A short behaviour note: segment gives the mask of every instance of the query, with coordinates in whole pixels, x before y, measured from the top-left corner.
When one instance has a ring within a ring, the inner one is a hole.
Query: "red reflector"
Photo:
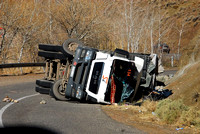
[[[65,71],[64,70],[62,74],[64,75]]]
[[[76,66],[77,64],[77,62],[74,62],[73,65]]]

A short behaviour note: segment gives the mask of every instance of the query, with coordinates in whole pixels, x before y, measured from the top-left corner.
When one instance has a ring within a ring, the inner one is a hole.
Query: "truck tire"
[[[52,84],[53,86],[54,81],[46,80],[41,79],[39,80],[40,79],[36,80],[36,85],[47,88],[51,88]]]
[[[41,51],[41,49],[38,53],[38,56],[44,57],[48,59],[62,59],[60,60],[65,59],[66,59],[66,56],[62,55],[64,54],[60,52],[55,52],[45,51]]]
[[[55,99],[64,101],[67,100],[68,100],[65,96],[65,89],[62,89],[62,79],[58,80],[53,84],[52,89],[52,93],[53,95],[51,96],[55,97]]]
[[[67,56],[73,57],[73,56],[75,53],[76,48],[79,46],[83,46],[83,43],[80,41],[76,39],[69,39],[65,41],[62,46],[62,50],[63,54],[65,54]]]
[[[42,86],[36,86],[35,89],[35,91],[40,93],[41,94],[49,94],[50,88],[40,87]]]
[[[129,58],[129,52],[126,51],[121,49],[115,49],[114,54],[113,52],[113,56],[118,56],[124,58]]]
[[[61,52],[61,48],[63,48],[61,46],[48,44],[39,44],[39,49],[41,50],[48,51],[57,52]]]

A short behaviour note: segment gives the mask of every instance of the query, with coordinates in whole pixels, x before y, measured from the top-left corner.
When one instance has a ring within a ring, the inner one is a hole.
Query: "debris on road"
[[[11,102],[18,103],[20,101],[16,100],[15,100],[7,96],[1,101],[6,102]]]
[[[46,104],[46,102],[47,101],[44,100],[40,101],[40,104]]]
[[[177,131],[180,130],[184,129],[182,128],[176,128]]]
[[[160,89],[156,90],[157,89],[154,90],[145,98],[148,99],[155,101],[164,99],[168,97],[173,94],[172,91],[173,90],[165,89]]]
[[[156,116],[156,113],[154,112],[152,112],[152,115]]]

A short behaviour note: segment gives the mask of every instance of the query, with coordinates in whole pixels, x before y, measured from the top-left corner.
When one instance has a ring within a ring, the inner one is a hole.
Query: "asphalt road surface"
[[[34,87],[35,89],[35,80],[27,82],[23,81],[16,83],[6,84],[2,84],[3,82],[1,77],[0,82],[0,100],[4,100],[3,99],[6,95],[14,99],[19,100],[19,103],[14,103],[0,102],[0,128],[11,126],[35,126],[47,129],[60,134],[80,134],[78,133],[85,134],[114,134],[145,133],[130,126],[125,125],[117,122],[108,117],[101,109],[101,105],[97,104],[90,104],[82,103],[71,101],[57,101],[48,95],[44,95],[36,93]],[[41,100],[45,100],[46,104],[40,104]]]

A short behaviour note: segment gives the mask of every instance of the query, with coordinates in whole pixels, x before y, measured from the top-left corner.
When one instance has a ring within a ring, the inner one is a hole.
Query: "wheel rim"
[[[65,91],[67,91],[61,86],[63,85],[59,85],[58,90],[59,93],[64,96],[65,95]]]
[[[75,52],[76,49],[79,45],[77,43],[73,42],[69,44],[68,47],[70,51]]]

